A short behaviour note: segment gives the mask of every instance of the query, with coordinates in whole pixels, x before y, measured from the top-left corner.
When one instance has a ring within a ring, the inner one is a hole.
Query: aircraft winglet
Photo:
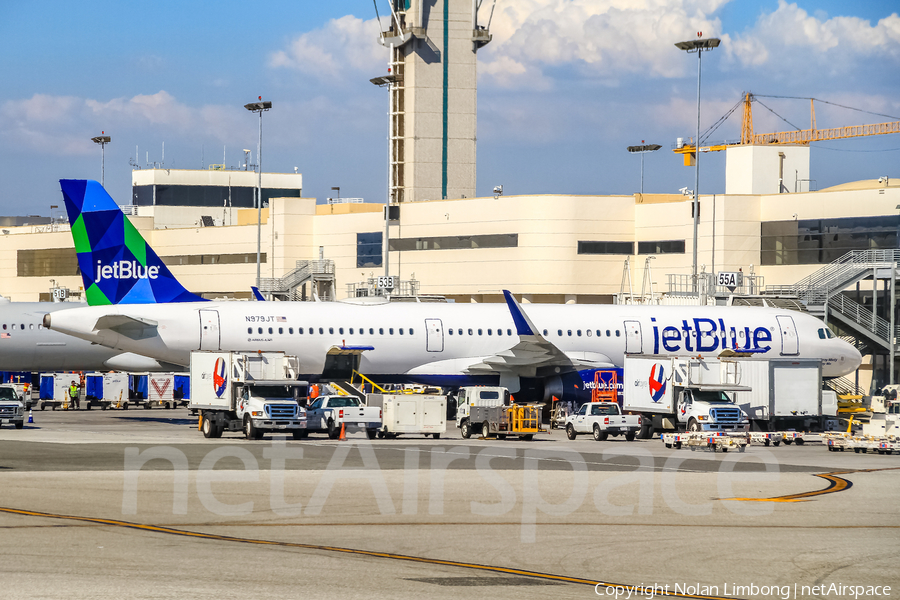
[[[504,295],[512,316],[514,323],[516,327],[517,335],[522,336],[537,336],[537,329],[522,309],[509,290],[503,290]]]

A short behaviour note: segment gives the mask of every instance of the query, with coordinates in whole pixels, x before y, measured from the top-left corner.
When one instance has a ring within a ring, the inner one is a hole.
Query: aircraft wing
[[[567,354],[541,335],[530,319],[509,291],[504,290],[504,294],[519,336],[519,342],[510,348],[468,366],[466,372],[473,375],[478,374],[500,373],[523,377],[545,376],[568,371],[593,368],[611,368],[615,366],[608,357],[602,354],[581,352]]]

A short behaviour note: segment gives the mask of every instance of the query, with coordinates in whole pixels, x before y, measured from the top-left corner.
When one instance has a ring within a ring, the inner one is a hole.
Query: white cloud
[[[675,42],[692,37],[701,31],[707,37],[719,34],[721,29],[720,21],[712,16],[728,0],[516,0],[498,5],[492,24],[493,41],[482,53],[482,68],[499,77],[501,70],[508,68],[508,77],[515,80],[516,70],[542,69],[569,64],[581,64],[592,72],[608,77],[624,73],[641,73],[664,77],[682,76],[689,68],[680,53],[672,49]]]
[[[84,155],[95,151],[89,138],[103,130],[112,135],[127,133],[134,138],[140,139],[161,134],[176,137],[199,135],[232,142],[238,134],[255,140],[253,121],[247,123],[243,109],[211,105],[192,107],[180,102],[165,90],[154,94],[104,100],[37,94],[28,99],[12,100],[0,105],[0,138],[6,143],[55,155]]]
[[[379,26],[376,19],[364,20],[350,15],[329,21],[323,28],[302,34],[293,40],[286,49],[273,53],[269,59],[269,66],[276,68],[288,68],[324,80],[339,80],[346,76],[348,71],[377,73],[385,70],[388,58],[388,50],[378,43]]]
[[[856,17],[836,16],[829,19],[811,15],[796,5],[779,0],[777,9],[771,13],[763,14],[752,28],[743,33],[723,36],[723,46],[729,59],[745,66],[757,67],[774,63],[784,68],[823,66],[832,75],[852,69],[864,57],[900,58],[900,17],[896,13],[882,19],[873,25],[869,21]]]

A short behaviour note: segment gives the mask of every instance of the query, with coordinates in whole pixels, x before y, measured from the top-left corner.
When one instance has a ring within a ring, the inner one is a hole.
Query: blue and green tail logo
[[[130,304],[142,304],[201,301],[205,300],[189,292],[179,283],[106,191],[98,182],[90,180],[60,180],[78,260],[89,305]]]

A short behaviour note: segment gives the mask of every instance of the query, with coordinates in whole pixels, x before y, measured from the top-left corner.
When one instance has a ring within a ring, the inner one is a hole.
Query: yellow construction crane
[[[754,134],[753,129],[751,103],[754,95],[747,92],[743,101],[743,115],[740,142],[724,143],[700,147],[701,152],[721,151],[731,147],[746,145],[806,145],[814,141],[823,141],[884,134],[900,133],[900,121],[822,129],[816,127],[814,99],[810,98],[811,116],[811,125],[809,129],[759,134]],[[696,151],[694,143],[686,143],[678,147],[673,152],[684,155],[684,166],[693,166]]]

